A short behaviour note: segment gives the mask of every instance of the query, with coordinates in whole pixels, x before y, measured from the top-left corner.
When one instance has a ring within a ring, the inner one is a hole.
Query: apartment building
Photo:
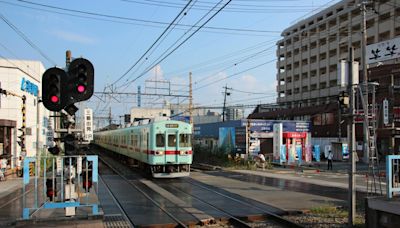
[[[312,122],[312,144],[329,145],[333,142],[347,142],[347,119],[342,117],[339,113],[338,96],[340,88],[338,84],[338,62],[349,58],[349,47],[354,47],[355,60],[361,63],[363,18],[360,4],[361,0],[343,0],[289,27],[282,32],[282,39],[277,42],[277,89],[278,97],[276,106],[258,106],[248,118],[256,119],[303,120]],[[400,153],[400,100],[398,99],[400,92],[400,0],[374,0],[368,5],[366,13],[366,52],[368,67],[367,75],[369,80],[380,84],[376,92],[377,118],[377,145],[378,153],[384,154],[391,153]],[[362,158],[363,133],[361,120],[356,125],[356,132],[357,150]],[[383,119],[383,101],[389,102],[386,119]],[[390,55],[389,58],[379,58],[379,61],[370,61],[376,57]],[[360,82],[363,78],[361,75],[363,68],[360,63]],[[384,46],[378,54],[377,49],[370,48]]]
[[[277,44],[277,83],[277,91],[278,95],[277,102],[281,107],[291,108],[321,105],[336,102],[339,88],[337,81],[338,62],[349,57],[349,47],[354,47],[356,61],[361,62],[361,45],[363,21],[362,12],[360,5],[360,0],[344,0],[289,27],[282,32],[282,38]],[[375,0],[367,7],[366,18],[367,45],[392,39],[400,35],[400,0]],[[398,63],[400,59],[395,59],[383,63],[388,64]],[[374,63],[368,67],[373,67],[380,63]],[[362,70],[362,64],[359,69]]]

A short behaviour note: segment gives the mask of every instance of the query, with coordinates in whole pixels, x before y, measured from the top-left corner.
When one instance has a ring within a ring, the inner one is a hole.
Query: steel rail
[[[186,181],[186,182],[204,189],[212,192],[229,199],[231,200],[239,203],[256,209],[259,210],[268,215],[269,218],[273,219],[273,220],[281,225],[283,225],[286,227],[292,227],[303,228],[303,226],[301,225],[286,219],[272,212],[259,207],[229,196],[219,192],[212,189],[193,182],[188,180],[183,180]],[[192,195],[192,197],[198,198],[197,197]],[[187,194],[191,195],[192,194],[186,193]]]
[[[177,223],[178,227],[182,227],[187,228],[189,227],[181,221],[170,213],[165,209],[157,202],[154,200],[145,192],[137,186],[135,185],[128,179],[122,174],[113,167],[101,157],[99,155],[99,159],[106,165],[111,169],[124,180],[130,185],[132,186],[142,194],[151,202],[155,205]]]
[[[135,227],[132,220],[130,219],[125,210],[122,206],[120,202],[116,197],[115,195],[111,190],[109,186],[104,180],[101,176],[102,175],[98,175],[100,180],[102,181],[108,193],[109,193],[113,200],[114,201],[121,212],[125,220],[131,228]]]

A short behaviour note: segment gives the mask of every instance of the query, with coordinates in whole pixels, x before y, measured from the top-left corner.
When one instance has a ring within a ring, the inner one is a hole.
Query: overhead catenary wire
[[[149,65],[156,66],[155,63],[157,62],[165,56],[167,52],[168,52],[182,39],[186,36],[186,34],[194,28],[197,27],[198,24],[212,12],[218,5],[224,1],[225,0],[222,0],[215,5],[205,14],[190,28],[182,35],[169,47],[155,60]]]
[[[191,4],[192,0],[189,0],[187,4],[185,6],[178,14],[173,20],[164,30],[159,36],[150,46],[134,64],[130,67],[129,67],[127,71],[120,76],[117,80],[112,83],[111,84],[111,85],[115,85],[117,83],[131,71],[149,52],[161,39],[166,33],[174,24],[177,19],[183,14],[187,7]]]
[[[142,77],[152,69],[159,64],[173,53],[180,47],[185,43],[195,34],[204,26],[211,20],[228,5],[231,1],[232,0],[229,0],[216,12],[209,18],[200,26],[190,35],[177,46],[161,59],[156,63],[149,67],[143,72],[135,78],[129,82],[128,82],[126,87],[124,88],[128,88],[127,87],[138,79]]]
[[[170,24],[168,22],[156,21],[134,18],[100,13],[73,9],[38,3],[25,0],[16,0],[20,2],[31,5],[43,7],[49,9],[58,10],[67,12],[78,13],[76,14],[69,14],[56,11],[46,10],[40,8],[30,7],[23,5],[19,5],[11,2],[7,2],[3,0],[0,0],[0,3],[8,4],[14,6],[27,8],[29,9],[40,10],[48,12],[66,15],[76,17],[106,21],[119,23],[123,23],[122,21],[129,21],[143,24],[137,24],[137,25],[156,26],[154,27],[165,28],[162,26]],[[272,33],[279,34],[281,31],[269,30],[243,29],[239,28],[218,27],[209,26],[205,26],[204,29],[215,31],[243,32],[252,33]],[[193,25],[185,24],[177,24],[175,25],[181,28],[179,29],[191,27]],[[78,14],[81,14],[99,17],[100,18],[86,17]],[[105,18],[115,19],[113,20],[106,20]],[[121,20],[121,21],[114,21],[116,20]]]

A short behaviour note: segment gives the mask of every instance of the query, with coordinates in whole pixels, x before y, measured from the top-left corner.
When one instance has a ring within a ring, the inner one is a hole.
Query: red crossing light
[[[56,103],[60,100],[59,99],[58,96],[54,95],[52,96],[51,97],[51,102]]]
[[[86,89],[84,85],[79,85],[77,86],[77,90],[80,94],[81,93],[85,92]]]

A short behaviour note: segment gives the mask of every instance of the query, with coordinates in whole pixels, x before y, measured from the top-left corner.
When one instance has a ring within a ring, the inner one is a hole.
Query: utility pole
[[[193,130],[193,98],[192,81],[192,72],[189,72],[189,115],[190,117],[189,122],[192,127]]]
[[[226,97],[230,95],[230,92],[227,92],[228,89],[231,90],[233,88],[229,88],[227,86],[227,85],[224,87],[222,87],[226,90],[224,92],[224,96],[223,111],[222,115],[223,119],[223,122],[225,122],[226,104]]]
[[[109,118],[108,116],[109,122],[109,127],[111,127],[112,122],[112,118],[111,107],[109,107]]]
[[[356,207],[356,182],[355,178],[356,168],[356,158],[355,135],[355,126],[354,122],[355,110],[355,96],[353,68],[354,56],[354,50],[352,46],[349,51],[349,67],[348,86],[350,101],[350,111],[348,125],[348,137],[350,157],[349,178],[349,193],[348,198],[349,204],[348,226],[352,228],[355,221]]]
[[[363,108],[364,112],[364,118],[368,118],[369,114],[369,109],[368,86],[368,76],[367,74],[368,66],[366,62],[366,51],[367,39],[366,16],[367,9],[366,7],[369,2],[370,1],[363,0],[360,4],[360,8],[362,15],[362,26],[361,51],[362,55],[361,58],[363,71],[362,69],[363,79],[363,89],[364,89],[363,93],[365,104]],[[363,158],[365,163],[368,163],[370,154],[369,150],[368,125],[366,125],[364,120],[363,131],[363,142],[364,140],[363,148],[364,154]]]

